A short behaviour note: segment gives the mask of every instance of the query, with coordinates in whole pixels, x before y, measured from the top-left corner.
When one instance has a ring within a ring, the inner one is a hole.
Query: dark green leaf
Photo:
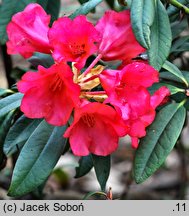
[[[92,169],[93,165],[93,160],[91,155],[89,155],[87,156],[81,157],[79,161],[79,165],[80,166],[76,167],[76,173],[75,178],[77,178],[81,177],[85,175]]]
[[[150,28],[152,25],[154,20],[155,10],[155,3],[154,1],[144,0],[133,0],[131,6],[131,17],[132,27],[135,35],[139,43],[144,47],[148,49],[149,48],[151,44],[150,37]]]
[[[6,135],[10,128],[12,123],[12,120],[15,114],[15,110],[10,111],[7,115],[6,115],[0,119],[0,145],[2,148],[2,145],[4,142]]]
[[[181,55],[181,52],[184,52],[189,51],[189,42],[186,42],[188,43],[183,44],[178,48],[174,49],[176,50],[171,50],[171,53],[174,53],[175,57],[176,56],[178,55],[176,54]]]
[[[8,113],[8,114],[1,118],[0,123],[0,171],[2,167],[3,169],[4,167],[3,168],[4,159],[6,158],[4,154],[3,149],[4,142],[6,135],[9,130],[10,126],[11,128],[12,121],[14,117],[15,113],[15,110],[13,110]]]
[[[48,3],[46,10],[47,14],[50,14],[51,16],[51,24],[59,17],[60,7],[61,5],[61,1],[59,0],[54,0],[56,1],[49,0]]]
[[[26,69],[22,68],[16,67],[12,69],[11,74],[11,78],[12,78],[17,81],[21,79],[21,78],[28,70],[28,68],[24,68]]]
[[[73,19],[77,16],[81,14],[87,15],[85,14],[87,14],[92,10],[99,4],[104,0],[90,0],[84,4],[71,15],[70,16],[71,19]]]
[[[171,104],[167,106],[160,110],[151,126],[148,127],[147,131],[147,135],[143,138],[142,138],[140,142],[139,147],[136,152],[134,163],[134,175],[136,183],[141,183],[153,174],[163,163],[173,148],[182,130],[186,115],[186,111],[184,107],[182,102],[181,104]]]
[[[93,163],[95,171],[97,178],[98,181],[101,187],[101,190],[104,191],[105,191],[106,183],[108,179],[110,171],[110,165],[111,161],[110,156],[105,156],[107,157],[92,155],[93,161]]]
[[[183,84],[183,81],[179,78],[173,74],[169,72],[165,71],[162,71],[160,74],[160,78],[165,79],[167,81],[172,81],[180,83],[178,84]]]
[[[4,96],[5,95],[14,93],[12,90],[8,89],[6,89],[0,88],[0,97]]]
[[[6,114],[12,110],[13,110],[19,107],[21,102],[21,100],[23,96],[23,94],[19,93],[15,93],[0,100],[0,117],[4,116]]]
[[[151,28],[151,33],[150,38],[151,44],[149,49],[148,50],[149,61],[152,66],[158,70],[161,69],[161,68],[169,54],[170,48],[171,47],[172,35],[168,16],[164,7],[160,0],[156,0],[158,1],[155,1],[155,14],[154,21]]]
[[[169,84],[165,83],[156,83],[154,84],[148,89],[150,92],[152,94],[161,87],[164,86],[166,86],[170,91],[171,95],[175,94],[179,92],[185,92],[185,90]]]
[[[45,66],[43,67],[48,68],[55,63],[54,62],[54,61],[51,55],[40,53],[35,53],[32,57],[27,60],[33,65],[33,66],[37,68],[40,65]]]
[[[115,0],[106,0],[107,4],[111,7],[110,8],[114,9]]]
[[[49,0],[41,0],[37,0],[37,3],[41,5],[44,9],[45,11],[48,5],[49,1]],[[50,1],[53,1],[51,0]]]
[[[4,151],[7,156],[8,156],[18,151],[18,150],[20,151],[22,147],[42,120],[40,119],[35,119],[35,120],[27,118],[24,115],[20,117],[10,129],[6,137],[4,145]]]
[[[166,60],[162,67],[168,71],[173,74],[177,77],[183,81],[183,83],[187,84],[185,85],[188,86],[188,82],[187,81],[180,70],[173,64],[171,62],[167,61]]]
[[[175,39],[180,35],[182,31],[184,31],[187,27],[188,25],[186,17],[185,19],[181,20],[183,21],[178,20],[172,23],[171,24],[172,35],[173,39]]]
[[[6,28],[7,24],[9,23],[13,15],[18,12],[23,10],[29,3],[36,2],[36,0],[3,0],[2,3],[2,5],[0,9],[0,43],[3,44],[5,43],[7,39]]]
[[[35,130],[30,137],[22,149],[22,150],[17,161],[14,169],[13,174],[11,185],[9,191],[9,195],[14,197],[23,195],[29,193],[35,189],[45,181],[52,171],[57,162],[61,155],[65,144],[65,140],[62,136],[67,127],[54,127],[48,124],[44,121],[42,121]]]
[[[84,196],[83,200],[87,200],[93,196],[102,196],[106,198],[107,200],[107,194],[101,191],[93,191],[91,192],[90,192]]]
[[[189,42],[189,36],[185,36],[178,38],[173,44],[173,46],[171,48],[171,52],[176,52],[177,50],[177,53],[179,49],[186,46],[187,42]],[[187,50],[188,47],[184,48]]]
[[[80,4],[83,4],[89,1],[90,0],[78,0]]]

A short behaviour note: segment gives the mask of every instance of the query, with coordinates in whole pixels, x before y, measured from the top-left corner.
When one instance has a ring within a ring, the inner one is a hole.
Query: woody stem
[[[176,0],[169,0],[168,2],[172,5],[182,10],[186,13],[189,14],[189,8],[182,4]]]
[[[102,57],[102,54],[98,54],[96,58],[94,60],[89,66],[83,74],[85,77],[90,71]]]

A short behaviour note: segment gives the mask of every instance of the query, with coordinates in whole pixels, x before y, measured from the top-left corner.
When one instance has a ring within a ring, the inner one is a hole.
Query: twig
[[[189,8],[184,5],[176,0],[168,0],[169,4],[170,4],[176,7],[181,10],[182,10],[187,14],[189,14]]]

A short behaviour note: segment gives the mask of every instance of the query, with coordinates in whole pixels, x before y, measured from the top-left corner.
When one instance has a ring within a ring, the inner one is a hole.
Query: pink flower
[[[85,16],[82,15],[78,16],[73,20],[70,20],[72,19],[66,17],[60,18],[56,21],[54,23],[52,27],[49,32],[49,40],[53,47],[53,56],[56,61],[63,61],[61,60],[68,61],[77,62],[76,67],[80,69],[84,66],[87,59],[90,55],[95,53],[97,50],[95,43],[99,41],[101,39],[100,38],[99,34],[95,28],[91,23],[87,21]]]
[[[128,62],[127,63],[127,64],[131,62],[132,58],[136,57],[137,55],[145,51],[146,50],[142,47],[140,45],[137,41],[132,30],[130,18],[130,12],[127,10],[120,12],[116,12],[111,10],[106,12],[104,16],[99,20],[96,26],[96,29],[101,33],[102,37],[102,41],[98,44],[99,48],[99,53],[102,54],[102,59],[106,61],[117,60],[124,60],[124,63]]]
[[[96,102],[92,103],[89,103],[79,108],[75,109],[74,120],[71,126],[65,131],[64,137],[69,137],[71,148],[74,154],[79,156],[83,156],[87,155],[91,153],[98,155],[105,156],[110,154],[116,150],[118,146],[118,140],[120,136],[126,135],[127,129],[120,117],[113,108],[107,105]]]
[[[60,126],[66,124],[74,107],[78,105],[80,101],[79,99],[80,91],[80,87],[73,83],[73,74],[69,66],[64,63],[59,63],[61,64],[54,65],[47,69],[41,66],[38,67],[38,72],[27,72],[18,83],[18,88],[20,92],[24,93],[21,105],[21,110],[27,117],[32,118],[42,118],[44,117],[47,122],[53,125]]]
[[[8,24],[7,28],[7,32],[9,40],[7,44],[8,51],[7,49],[8,54],[20,54],[25,58],[29,58],[35,52],[50,53],[50,49],[49,42],[47,35],[49,28],[48,26],[50,22],[50,16],[46,14],[46,13],[41,6],[37,4],[31,3],[23,11],[16,14],[12,17],[12,21]]]
[[[108,99],[106,99],[105,103],[111,103],[121,115],[126,124],[129,128],[128,134],[132,137],[132,146],[137,148],[138,144],[138,139],[146,135],[146,127],[150,125],[153,121],[155,117],[155,110],[158,105],[170,94],[168,89],[166,87],[162,87],[151,96],[147,89],[149,87],[155,82],[158,82],[159,78],[157,77],[159,76],[157,71],[149,65],[139,62],[135,62],[130,64],[123,68],[123,70],[119,71],[108,70],[103,72],[100,76],[101,83],[108,95]]]
[[[109,97],[108,101],[110,101],[114,103],[114,105],[121,106],[122,103],[123,105],[123,110],[124,108],[124,104],[126,103],[125,98],[125,94],[127,94],[128,90],[133,89],[135,90],[139,88],[137,87],[142,87],[146,88],[151,86],[154,83],[159,81],[159,76],[158,72],[154,68],[147,64],[140,62],[133,62],[125,67],[121,70],[106,70],[101,73],[100,78],[101,83],[103,87],[107,93]]]
[[[128,133],[131,137],[133,147],[136,148],[138,147],[139,139],[140,138],[145,136],[146,134],[146,127],[150,125],[154,120],[156,112],[155,111],[156,108],[163,103],[166,98],[170,95],[170,90],[166,87],[161,87],[160,89],[155,92],[153,96],[150,96],[150,94],[146,92],[146,96],[142,96],[142,92],[138,92],[138,100],[140,97],[140,101],[143,100],[143,102],[138,106],[138,110],[132,110],[132,106],[131,108],[130,119],[128,119],[125,123],[130,126],[130,130]],[[137,100],[137,95],[135,95],[132,91],[132,96],[136,98],[134,99]],[[132,104],[131,101],[130,104]]]

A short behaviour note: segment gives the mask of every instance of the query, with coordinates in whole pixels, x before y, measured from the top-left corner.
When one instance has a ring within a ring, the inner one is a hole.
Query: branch
[[[187,14],[189,14],[189,8],[182,4],[176,0],[169,0],[169,3],[174,6],[181,10],[182,10]]]

